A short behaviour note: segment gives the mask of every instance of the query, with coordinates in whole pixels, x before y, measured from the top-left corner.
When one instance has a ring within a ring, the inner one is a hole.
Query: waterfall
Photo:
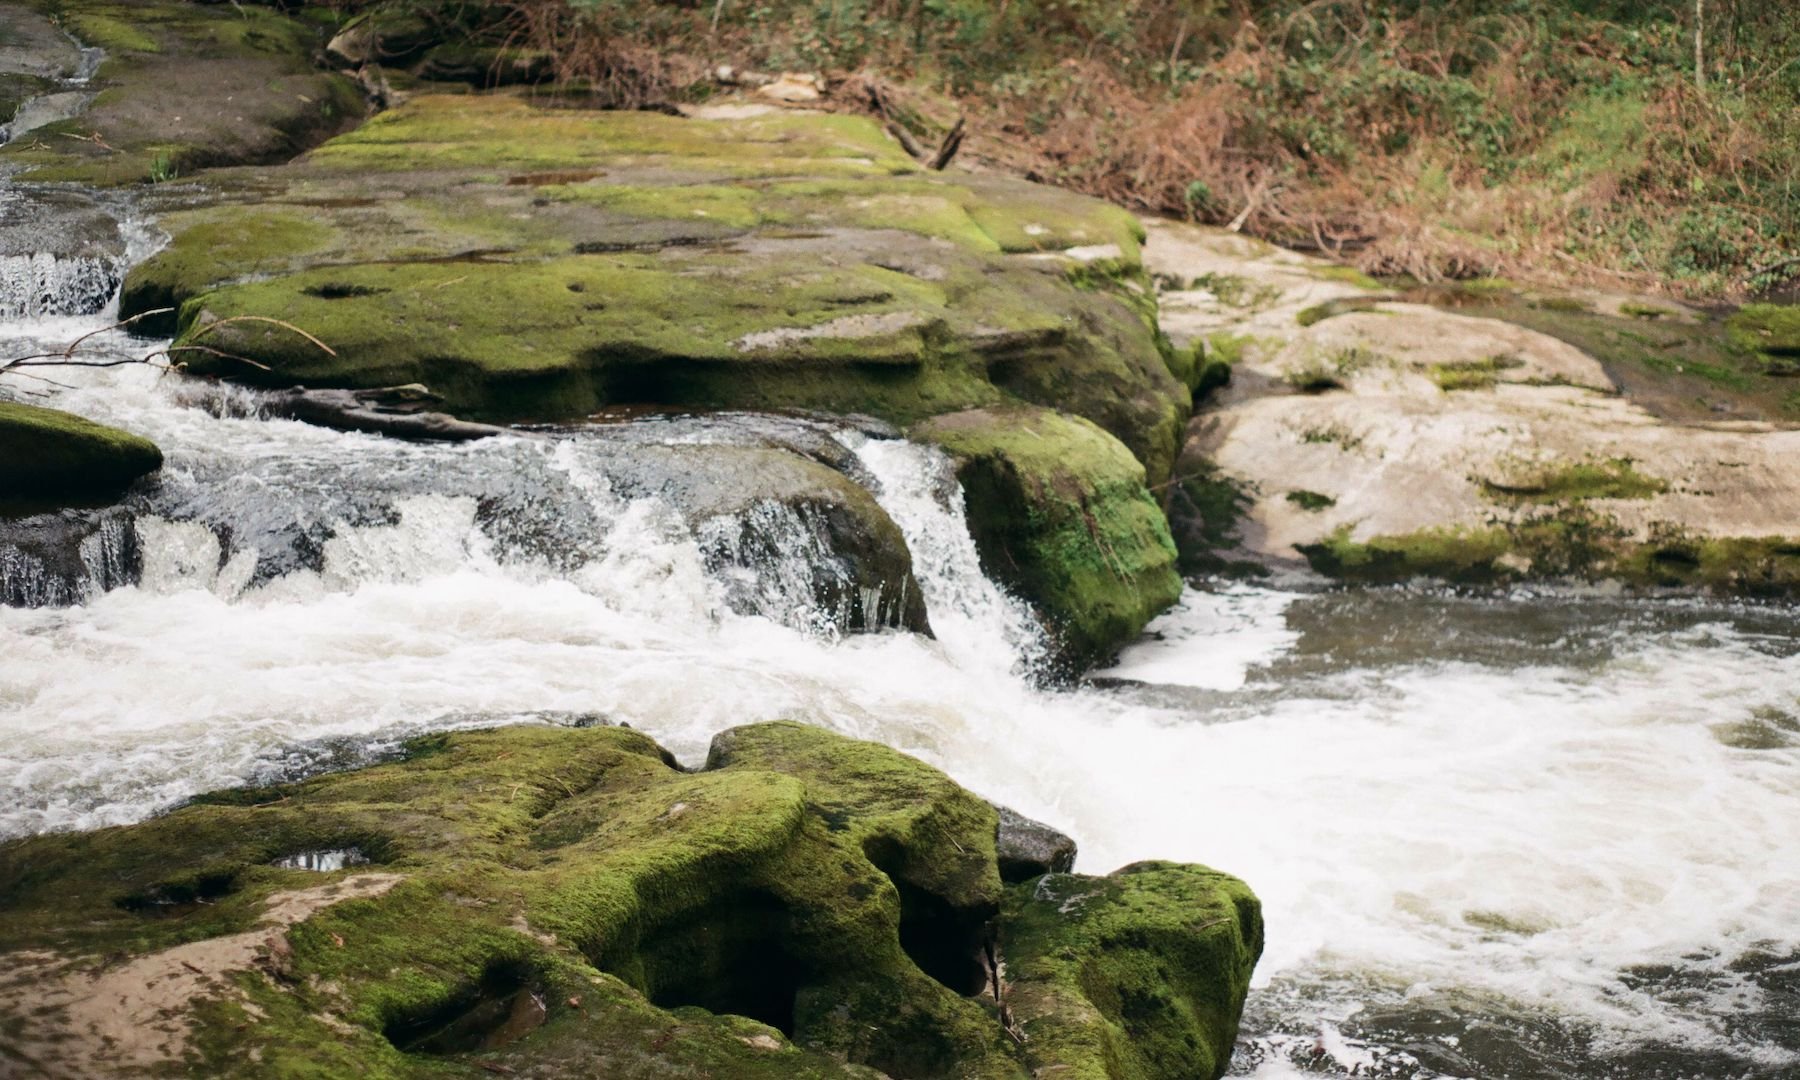
[[[11,321],[58,316],[92,315],[105,311],[123,279],[125,260],[101,255],[58,255],[46,252],[0,256],[0,320]]]

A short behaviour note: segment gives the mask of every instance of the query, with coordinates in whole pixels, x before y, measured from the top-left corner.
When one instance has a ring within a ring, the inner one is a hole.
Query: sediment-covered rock
[[[1036,604],[1068,664],[1078,669],[1105,658],[1136,636],[1149,619],[1176,600],[1182,587],[1173,543],[1161,510],[1145,488],[1142,466],[1121,443],[1089,422],[1044,409],[1015,407],[972,410],[939,417],[913,428],[913,436],[940,445],[957,460],[957,474],[965,492],[970,530],[981,554],[984,571]]]
[[[105,503],[117,497],[135,480],[161,467],[162,452],[149,440],[60,411],[0,400],[0,501],[59,506]]]
[[[0,845],[0,1012],[12,1061],[51,1075],[118,1076],[181,1068],[238,1076],[449,1076],[1016,1077],[1059,1064],[1086,1078],[1211,1076],[1225,1055],[1261,937],[1255,902],[1238,882],[1194,867],[1138,867],[1106,879],[1055,875],[1006,893],[997,870],[994,809],[931,769],[896,752],[793,723],[738,728],[717,737],[703,772],[681,772],[649,738],[623,728],[520,727],[418,739],[402,762],[277,787],[221,792],[142,825]],[[1090,1050],[1122,1035],[1139,1045],[1112,1062]],[[994,933],[1010,977],[994,982]]]

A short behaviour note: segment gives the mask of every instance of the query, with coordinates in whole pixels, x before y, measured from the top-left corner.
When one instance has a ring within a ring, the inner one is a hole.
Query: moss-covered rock
[[[1619,582],[1632,587],[1706,589],[1730,594],[1792,599],[1800,590],[1800,537],[1721,537],[1697,535],[1671,524],[1652,528],[1647,536],[1635,535],[1605,515],[1576,507],[1519,520],[1477,527],[1429,529],[1402,535],[1382,535],[1356,541],[1347,527],[1299,549],[1315,571],[1343,581],[1387,585],[1419,579],[1483,586],[1549,578]]]
[[[703,772],[681,772],[651,740],[627,729],[527,727],[422,738],[397,763],[278,787],[219,792],[156,821],[87,834],[40,836],[0,846],[0,1023],[10,1061],[56,1074],[112,1076],[179,1070],[230,1076],[849,1077],[1015,1077],[1064,1060],[1087,1070],[1092,1055],[1065,1015],[1077,992],[1149,1049],[1091,1077],[1187,1077],[1224,1059],[1249,972],[1254,902],[1237,882],[1189,867],[1056,882],[1108,898],[1070,917],[1018,893],[1006,902],[1018,926],[1015,988],[983,993],[994,921],[1005,897],[997,870],[994,809],[931,769],[894,751],[792,723],[737,728],[717,738]],[[1141,993],[1160,1004],[1157,1013],[1107,1011]],[[1034,1037],[1023,1051],[1008,1033],[1004,1004]],[[1083,957],[1098,977],[1069,985],[1070,957]],[[1162,1049],[1199,1038],[1179,1061]]]
[[[114,499],[135,480],[161,467],[162,452],[149,440],[60,411],[0,400],[0,507],[9,501],[33,506],[98,504]]]
[[[128,3],[93,0],[39,0],[35,7],[54,16],[81,43],[106,50],[107,56],[88,87],[97,94],[87,110],[75,118],[47,125],[0,149],[0,164],[20,171],[22,178],[112,185],[171,179],[208,166],[284,160],[362,115],[362,97],[348,77],[316,71],[311,59],[321,43],[318,31],[267,6],[186,3],[178,0],[138,0]]]
[[[1146,489],[1144,469],[1118,441],[1087,421],[1043,409],[1010,407],[974,410],[938,417],[913,429],[914,436],[940,445],[954,457],[966,498],[968,520],[986,572],[1036,603],[1068,663],[1079,668],[1106,657],[1137,635],[1150,618],[1177,600],[1183,584],[1176,569],[1176,552],[1160,507]]]
[[[1140,1080],[1176,1076],[1218,1080],[1228,1065],[1252,971],[1264,945],[1260,903],[1243,883],[1202,867],[1149,861],[1128,866],[1102,879],[1055,873],[1008,891],[1001,941],[1009,976],[1006,998],[1034,1076],[1054,1075],[1075,1080]]]
[[[230,202],[167,214],[172,244],[130,274],[121,300],[125,315],[178,306],[181,317],[144,325],[266,366],[196,350],[189,369],[272,385],[354,386],[423,380],[461,414],[499,421],[577,416],[604,404],[809,408],[873,414],[902,424],[966,407],[1025,400],[1085,415],[1123,440],[1157,478],[1167,473],[1191,395],[1167,367],[1138,260],[1139,227],[1126,213],[1091,200],[1014,180],[924,172],[872,123],[856,117],[773,111],[726,120],[586,110],[499,94],[416,97],[282,169],[215,173]],[[274,324],[230,321],[240,315],[277,316],[314,334],[332,351]]]

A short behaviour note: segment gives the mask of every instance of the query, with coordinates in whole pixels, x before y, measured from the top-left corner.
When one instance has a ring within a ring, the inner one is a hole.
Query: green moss
[[[1309,271],[1316,279],[1352,285],[1367,290],[1376,291],[1384,289],[1383,284],[1352,266],[1327,266],[1314,268]]]
[[[1333,300],[1306,308],[1296,314],[1296,323],[1304,328],[1313,326],[1322,321],[1344,314],[1377,310],[1377,300],[1370,298],[1349,298]]]
[[[1246,276],[1223,273],[1206,273],[1193,279],[1190,287],[1210,292],[1220,304],[1255,311],[1267,307],[1279,300],[1283,291],[1277,286],[1255,282]]]
[[[1224,1074],[1238,1030],[1242,1001],[1264,940],[1260,904],[1239,882],[1203,868],[1151,862],[1134,864],[1100,880],[1053,875],[1010,889],[1001,947],[1010,980],[1008,1006],[1022,1033],[1027,1061],[1037,1076],[1065,1076],[1075,1080],[1144,1080],[1179,1076],[1214,1080]]]
[[[1595,498],[1644,499],[1667,492],[1669,485],[1665,480],[1638,472],[1632,459],[1618,458],[1520,468],[1518,476],[1505,482],[1482,480],[1482,491],[1489,497],[1503,502],[1573,503]]]
[[[276,895],[318,887],[356,890],[278,933],[267,959],[214,973],[237,993],[168,998],[163,1007],[192,1024],[194,1070],[238,1076],[474,1076],[494,1072],[555,1076],[873,1077],[873,1073],[1023,1078],[1023,1061],[990,1008],[972,997],[976,954],[1001,906],[993,809],[931,768],[887,748],[780,722],[735,729],[716,739],[703,772],[682,773],[650,739],[626,729],[526,727],[435,736],[402,762],[199,803],[134,827],[34,837],[0,846],[0,952],[44,948],[78,964],[106,956],[108,964],[253,928]],[[470,1052],[426,1053],[409,1047],[485,999],[502,1004],[518,989],[537,994],[545,1023],[517,1041]],[[1153,950],[1181,992],[1205,1001],[1240,991],[1234,970],[1187,970],[1215,952],[1160,939]],[[61,1027],[58,1011],[0,995],[0,1010],[31,1008],[39,1056],[53,1062],[113,1052]],[[374,862],[324,874],[274,866],[287,853],[355,844]],[[1248,897],[1238,883],[1206,877],[1213,892]]]
[[[1152,616],[1175,601],[1181,588],[1174,545],[1161,510],[1146,489],[1143,469],[1120,443],[1086,421],[1039,409],[1008,408],[976,410],[937,418],[914,429],[914,436],[941,445],[957,459],[973,534],[982,554],[984,568],[1038,606],[1070,666],[1083,667],[1107,656],[1137,635]]]
[[[1621,314],[1634,318],[1652,321],[1668,317],[1673,317],[1679,314],[1675,309],[1633,301],[1627,301],[1620,304],[1619,309]]]
[[[1363,438],[1338,423],[1308,428],[1300,432],[1301,441],[1306,444],[1323,444],[1336,445],[1346,453],[1358,451],[1363,445]]]
[[[503,95],[421,95],[315,150],[309,161],[317,170],[337,172],[404,171],[429,163],[435,169],[480,169],[520,172],[592,169],[598,160],[623,168],[679,169],[705,176],[745,179],[808,176],[885,176],[918,171],[911,161],[876,125],[862,117],[779,112],[729,121],[693,120],[644,111],[596,111],[538,107],[525,98]]]
[[[1387,362],[1387,358],[1369,349],[1353,346],[1336,350],[1328,354],[1309,353],[1283,372],[1283,381],[1301,393],[1315,394],[1343,388],[1346,380],[1371,367]]]
[[[66,29],[83,44],[104,49],[110,54],[133,53],[156,53],[161,51],[156,37],[141,27],[113,15],[77,10],[64,15],[62,21]]]
[[[1371,583],[1396,583],[1419,577],[1435,578],[1456,583],[1488,583],[1506,575],[1495,563],[1512,549],[1505,531],[1497,528],[1448,528],[1427,530],[1402,536],[1383,536],[1360,542],[1351,540],[1351,527],[1346,524],[1318,543],[1296,546],[1315,571],[1334,578]]]
[[[1251,487],[1226,475],[1191,442],[1183,451],[1170,484],[1167,508],[1171,532],[1177,547],[1181,572],[1189,574],[1218,573],[1259,576],[1268,572],[1258,564],[1231,560],[1224,554],[1237,545],[1239,523],[1254,501]]]
[[[1498,355],[1468,362],[1448,364],[1434,364],[1429,366],[1428,374],[1444,392],[1467,390],[1491,389],[1498,383],[1501,372],[1522,366],[1522,362],[1516,356]]]
[[[1336,499],[1330,496],[1308,490],[1301,489],[1289,491],[1285,497],[1288,502],[1308,512],[1318,512],[1336,505]]]
[[[161,467],[162,452],[146,439],[63,412],[0,400],[0,504],[9,501],[61,505],[105,502],[117,497],[132,481]]]
[[[1744,351],[1760,353],[1773,357],[1800,357],[1800,306],[1765,304],[1752,304],[1744,307],[1729,318],[1726,325],[1729,338],[1733,345]]]
[[[1256,340],[1250,335],[1227,332],[1218,332],[1206,337],[1207,355],[1228,365],[1235,365],[1241,362],[1245,349]]]

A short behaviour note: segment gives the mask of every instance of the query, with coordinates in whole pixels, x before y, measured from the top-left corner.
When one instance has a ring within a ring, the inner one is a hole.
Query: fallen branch
[[[965,118],[959,117],[929,162],[927,167],[934,171],[943,171],[955,157],[963,142],[965,131]]]

